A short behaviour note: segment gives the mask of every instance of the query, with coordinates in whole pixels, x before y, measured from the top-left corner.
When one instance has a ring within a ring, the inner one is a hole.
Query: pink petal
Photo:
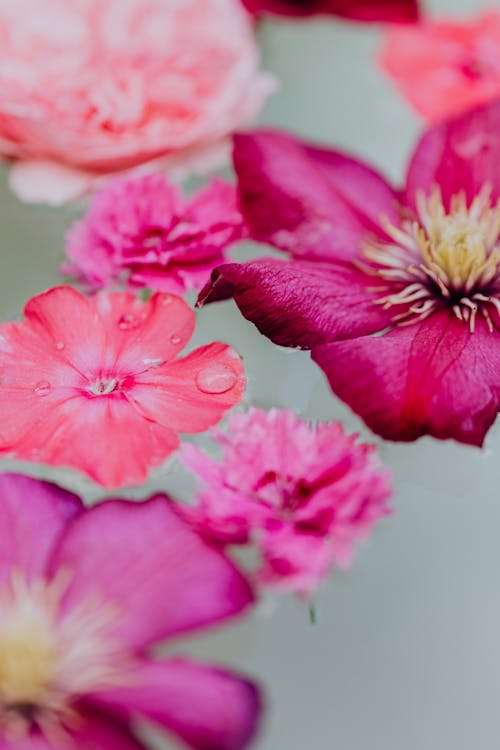
[[[56,541],[70,520],[80,512],[83,506],[76,496],[56,486],[26,476],[6,473],[0,475],[0,588],[8,582],[13,571],[21,570],[26,577],[40,577],[44,575],[47,562]]]
[[[181,632],[202,627],[235,615],[252,603],[253,597],[247,582],[227,558],[200,538],[179,515],[165,496],[156,496],[143,504],[123,501],[108,501],[94,507],[72,524],[62,539],[53,560],[53,570],[66,566],[74,573],[65,602],[67,609],[91,595],[101,595],[106,602],[113,602],[120,608],[120,617],[116,626],[116,636],[134,648],[141,649],[156,641]]]
[[[110,708],[116,713],[130,719],[139,713],[176,734],[191,747],[197,750],[238,750],[247,746],[257,729],[261,703],[258,691],[253,684],[230,673],[185,660],[173,659],[162,662],[144,662],[137,671],[138,684],[130,687],[117,687],[107,693],[100,693],[93,696],[94,702]]]
[[[407,178],[406,199],[413,207],[419,190],[429,194],[435,184],[440,186],[446,207],[453,195],[463,191],[470,202],[486,183],[492,186],[492,199],[496,201],[500,196],[500,171],[498,167],[500,156],[500,100],[490,104],[476,109],[433,128],[424,135],[417,146],[409,166]]]
[[[331,14],[359,21],[415,21],[418,16],[417,0],[243,0],[245,6],[251,13],[271,13],[289,16],[303,16],[321,14]]]
[[[368,426],[385,439],[411,441],[427,433],[441,439],[453,438],[464,443],[480,446],[499,409],[500,385],[500,340],[481,323],[471,335],[467,326],[444,310],[419,324],[398,328],[380,337],[363,337],[350,341],[328,344],[316,348],[312,353],[313,359],[324,369],[333,391],[364,419]]]
[[[209,303],[233,296],[243,315],[257,326],[258,330],[279,345],[309,348],[325,342],[379,331],[387,326],[391,316],[378,305],[373,304],[373,297],[368,288],[372,283],[369,276],[348,265],[265,258],[241,264],[226,264],[213,271],[211,280],[200,293],[199,304]]]
[[[81,196],[88,191],[94,179],[90,174],[70,166],[44,159],[19,160],[11,166],[9,174],[9,187],[21,201],[32,203],[42,203],[54,206],[60,206]]]
[[[241,401],[246,385],[242,363],[235,351],[225,344],[216,342],[195,350],[187,356],[176,360],[144,373],[142,377],[138,377],[133,391],[136,407],[148,421],[152,419],[176,432],[195,433],[203,431],[220,421],[225,412]]]
[[[238,177],[242,211],[254,239],[269,243],[298,257],[349,260],[358,255],[360,241],[367,233],[384,234],[379,224],[385,216],[396,220],[397,194],[378,174],[362,163],[341,154],[309,145],[285,133],[269,131],[258,131],[252,134],[234,136],[234,164]]]

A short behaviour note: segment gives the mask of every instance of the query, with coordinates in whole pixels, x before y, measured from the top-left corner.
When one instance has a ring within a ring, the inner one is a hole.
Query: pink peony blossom
[[[188,200],[183,198],[178,188],[160,175],[147,175],[133,178],[124,178],[111,182],[95,195],[87,215],[73,226],[67,238],[66,253],[70,261],[60,270],[78,276],[89,288],[94,289],[122,281],[133,287],[146,286],[159,291],[182,293],[191,288],[200,289],[213,267],[224,260],[224,250],[228,245],[244,236],[244,222],[237,207],[235,186],[220,180],[214,180]]]
[[[393,28],[388,32],[381,54],[381,65],[413,107],[427,120],[435,122],[500,97],[500,11],[489,11],[465,22],[453,19],[426,20],[420,25],[410,28]]]
[[[268,413],[252,408],[247,414],[235,413],[230,418],[227,433],[217,428],[211,432],[224,453],[218,464],[193,445],[183,445],[181,459],[202,481],[198,507],[192,515],[204,533],[224,543],[243,544],[254,540],[261,552],[264,561],[258,577],[262,583],[309,594],[326,575],[333,564],[348,565],[352,560],[355,544],[367,536],[377,521],[389,512],[387,501],[391,493],[389,473],[380,469],[374,446],[356,442],[358,435],[346,435],[339,423],[322,423],[313,428],[289,411],[273,409]]]
[[[146,303],[129,293],[102,292],[89,300],[71,287],[57,287],[33,298],[26,304],[24,321],[4,323],[0,327],[0,455],[75,468],[106,487],[115,487],[143,482],[150,468],[161,464],[179,445],[178,432],[196,433],[205,430],[220,420],[224,413],[241,399],[245,385],[241,361],[233,350],[223,343],[213,343],[195,350],[183,358],[176,358],[193,333],[196,317],[183,300],[173,295],[157,293]]]
[[[259,56],[251,21],[237,0],[53,0],[0,0],[0,153],[15,161],[10,176],[12,187],[22,199],[58,203],[80,196],[100,176],[151,162],[148,168],[179,167],[195,162],[209,166],[220,157],[221,147],[229,133],[256,115],[272,87],[271,78],[258,72]]]
[[[157,496],[141,504],[112,499],[86,511],[76,496],[43,482],[13,474],[1,474],[0,479],[0,605],[0,746],[5,750],[146,750],[131,730],[138,715],[168,731],[196,750],[238,750],[246,746],[255,731],[261,703],[256,687],[232,673],[183,658],[156,659],[150,650],[160,641],[220,622],[243,612],[254,600],[248,583],[226,557],[206,543],[187,526],[167,497]]]
[[[248,11],[255,14],[268,13],[289,16],[303,16],[321,14],[329,14],[357,21],[384,21],[397,22],[418,20],[418,0],[242,0]]]
[[[201,292],[200,301],[213,301],[233,295],[244,316],[277,344],[311,349],[313,359],[324,369],[333,391],[364,419],[370,428],[386,439],[412,441],[425,434],[480,446],[500,407],[500,105],[498,101],[429,130],[419,143],[411,160],[403,191],[394,190],[377,172],[346,155],[302,143],[291,136],[270,131],[238,136],[235,143],[235,164],[240,182],[241,204],[253,237],[290,253],[291,260],[265,258],[242,264],[225,264],[212,273],[212,282]]]

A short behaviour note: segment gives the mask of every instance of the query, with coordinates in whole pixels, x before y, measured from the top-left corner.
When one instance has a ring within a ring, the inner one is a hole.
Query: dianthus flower
[[[500,407],[500,105],[499,101],[431,129],[420,141],[410,162],[404,190],[396,191],[374,170],[343,154],[305,144],[286,134],[267,132],[238,136],[235,146],[235,163],[240,183],[242,209],[253,236],[290,253],[291,260],[265,258],[242,264],[225,264],[213,272],[211,283],[202,292],[199,300],[212,301],[233,295],[243,314],[277,344],[311,349],[313,359],[324,369],[333,391],[385,439],[412,441],[425,434],[480,446]]]
[[[11,186],[22,199],[54,203],[72,199],[89,189],[101,176],[149,163],[148,169],[208,167],[220,159],[221,149],[229,134],[257,114],[272,85],[270,77],[259,73],[259,54],[251,20],[237,0],[46,0],[0,0],[0,154],[15,161],[10,174]]]
[[[411,21],[417,20],[418,14],[418,7],[417,0],[242,0],[247,10],[254,14],[269,13],[288,16],[303,16],[319,14],[329,14],[357,21],[386,21],[390,22]]]
[[[356,543],[367,537],[376,523],[389,512],[390,481],[388,472],[381,469],[372,444],[357,443],[357,435],[346,435],[339,423],[322,423],[313,428],[289,411],[273,409],[268,413],[254,407],[247,414],[235,413],[230,417],[227,432],[215,428],[211,433],[224,454],[220,462],[213,460],[194,445],[183,445],[181,460],[202,480],[198,506],[192,515],[203,533],[223,543],[232,544],[255,543],[262,553],[263,564],[258,574],[261,583],[309,594],[327,574],[332,565],[348,565],[352,559]]]
[[[395,28],[388,31],[381,53],[381,65],[413,107],[427,120],[435,122],[500,97],[500,11],[489,11],[469,20],[447,19],[426,19],[420,24],[413,27]]]
[[[0,324],[0,455],[78,469],[108,488],[143,482],[149,469],[162,463],[179,445],[178,432],[201,432],[218,422],[226,411],[241,400],[245,385],[241,361],[233,350],[223,343],[213,343],[195,350],[183,358],[176,358],[191,337],[195,323],[194,313],[180,297],[158,293],[145,303],[129,293],[103,292],[89,299],[70,287],[57,287],[34,297],[26,304],[24,321]]]
[[[214,180],[189,199],[185,199],[178,188],[160,174],[118,179],[109,183],[95,195],[87,214],[73,226],[68,235],[65,250],[69,260],[60,270],[76,275],[87,287],[94,289],[121,282],[133,287],[146,286],[154,290],[181,293],[193,288],[201,288],[212,268],[224,260],[224,251],[227,246],[244,236],[244,223],[236,204],[236,190],[234,186],[221,180]]]
[[[156,659],[150,653],[157,642],[221,622],[242,612],[252,603],[253,595],[248,583],[230,561],[195,534],[177,514],[174,504],[162,495],[140,504],[113,499],[86,511],[77,497],[54,486],[14,474],[0,475],[0,737],[1,750],[146,750],[131,729],[138,715],[173,734],[195,750],[238,750],[246,745],[256,730],[260,699],[254,685],[231,673],[184,658]]]

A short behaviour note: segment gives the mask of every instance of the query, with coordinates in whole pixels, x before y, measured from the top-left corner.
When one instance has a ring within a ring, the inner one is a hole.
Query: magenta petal
[[[21,475],[6,473],[0,475],[0,585],[7,583],[13,571],[20,568],[27,577],[40,577],[44,574],[47,562],[54,544],[70,520],[82,510],[81,501],[74,495],[54,485]]]
[[[241,264],[226,264],[213,271],[211,280],[200,294],[199,303],[204,304],[232,295],[244,316],[256,325],[260,332],[277,344],[308,349],[326,342],[376,332],[387,326],[390,320],[389,313],[373,303],[373,297],[367,288],[371,278],[349,265],[264,258]]]
[[[230,673],[181,659],[174,659],[161,662],[144,662],[137,671],[135,686],[114,688],[106,693],[98,693],[92,697],[95,702],[129,718],[139,713],[176,734],[195,750],[239,750],[247,745],[256,732],[261,706],[260,694],[253,684]]]
[[[319,14],[330,14],[360,21],[387,21],[398,22],[415,21],[418,17],[418,9],[417,0],[243,0],[245,6],[251,13],[269,13],[296,17]]]
[[[425,434],[444,439],[451,438],[464,443],[480,446],[499,409],[500,397],[500,340],[481,323],[471,335],[467,326],[448,312],[441,312],[419,324],[395,329],[380,337],[366,337],[317,347],[312,353],[313,358],[325,371],[333,391],[364,419],[368,426],[385,439],[411,441]]]
[[[136,649],[173,634],[207,625],[237,614],[254,600],[247,582],[231,562],[197,535],[182,518],[165,496],[157,496],[142,504],[117,500],[105,502],[93,508],[71,525],[61,542],[52,561],[54,571],[64,565],[74,572],[64,606],[70,608],[88,596],[99,595],[106,601],[114,602],[120,609],[120,618],[116,628],[117,636]]]
[[[269,131],[258,131],[252,134],[235,135],[234,140],[234,165],[238,176],[241,207],[254,239],[269,243],[295,256],[315,258],[349,260],[359,255],[359,241],[368,233],[383,234],[380,223],[385,216],[397,223],[397,194],[377,173],[362,163],[336,152],[306,144],[285,133]]]
[[[419,191],[430,193],[434,185],[439,184],[446,206],[454,194],[464,191],[470,202],[486,183],[492,187],[492,199],[497,200],[500,196],[500,172],[498,165],[500,158],[500,102],[498,100],[436,126],[428,131],[418,143],[408,170],[406,199],[413,207]]]

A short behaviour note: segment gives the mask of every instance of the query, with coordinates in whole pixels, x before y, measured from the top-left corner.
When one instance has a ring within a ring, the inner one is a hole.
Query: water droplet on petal
[[[170,342],[174,345],[178,345],[181,341],[182,340],[180,336],[176,334],[172,334],[170,338]]]
[[[47,381],[43,380],[44,381],[40,381],[35,385],[34,390],[34,392],[39,396],[44,396],[48,394],[50,392],[51,388],[51,384]]]
[[[122,330],[130,330],[138,326],[138,320],[135,315],[130,313],[126,313],[121,316],[118,322],[118,327]]]
[[[215,364],[208,366],[200,371],[196,376],[196,384],[201,391],[208,394],[221,394],[231,389],[235,384],[237,380],[237,375],[232,369],[222,364]]]
[[[173,298],[172,295],[168,294],[163,294],[161,298],[161,304],[166,306],[167,305],[171,304]]]
[[[60,351],[64,350],[65,346],[65,345],[63,341],[58,341],[56,344],[56,348],[59,352]]]
[[[144,365],[154,367],[158,366],[162,364],[163,360],[162,358],[144,358],[143,361]]]

